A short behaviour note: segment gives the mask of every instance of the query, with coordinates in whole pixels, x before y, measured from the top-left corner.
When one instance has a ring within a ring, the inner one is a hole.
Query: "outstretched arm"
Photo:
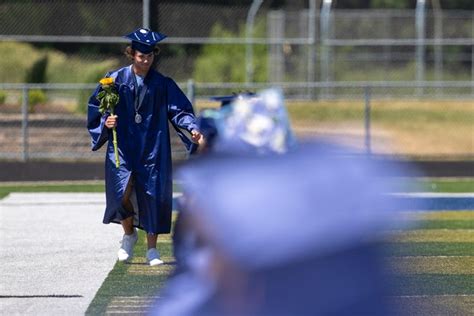
[[[167,85],[168,93],[168,118],[189,151],[193,144],[197,144],[202,137],[202,136],[197,127],[193,108],[190,102],[182,91],[172,79],[168,79]]]

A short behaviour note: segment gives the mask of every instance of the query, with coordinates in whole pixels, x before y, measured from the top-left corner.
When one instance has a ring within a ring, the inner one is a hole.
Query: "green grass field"
[[[474,310],[474,210],[469,211],[413,212],[405,214],[410,220],[411,228],[398,233],[387,244],[387,262],[395,276],[397,287],[394,300],[398,305],[400,314],[407,315],[470,315]]]
[[[474,311],[474,210],[462,211],[446,211],[432,212],[405,212],[401,214],[410,224],[409,228],[394,233],[386,242],[386,260],[398,286],[393,300],[399,308],[400,315],[466,315]],[[159,236],[158,247],[166,264],[158,267],[149,267],[145,260],[145,234],[140,231],[133,261],[129,264],[117,262],[98,291],[87,311],[88,315],[109,313],[144,312],[153,303],[174,267],[172,252],[171,236]],[[103,183],[61,183],[49,184],[45,183],[36,185],[32,184],[0,185],[0,199],[11,192],[104,192]],[[408,179],[411,184],[408,189],[436,192],[474,192],[474,178],[463,179],[424,178],[422,179]]]
[[[32,183],[18,184],[0,183],[0,200],[12,192],[105,192],[105,187],[103,181],[93,181],[94,183],[81,182],[65,183],[40,183],[42,182],[36,184]],[[178,184],[174,184],[174,192],[179,192],[180,189]]]
[[[474,272],[472,268],[474,252],[474,211],[447,211],[445,212],[410,212],[403,215],[410,220],[411,228],[400,232],[386,243],[388,265],[394,273],[396,282],[399,286],[392,301],[403,307],[399,314],[436,314],[436,311],[445,311],[449,313],[465,314],[473,310],[474,298]],[[151,268],[141,265],[138,269],[135,264],[127,265],[117,263],[89,308],[88,314],[126,310],[131,306],[135,310],[145,311],[162,288],[166,279],[165,275],[171,270],[169,266]],[[417,179],[413,187],[422,188],[426,191],[439,192],[474,192],[474,179]],[[171,243],[165,238],[159,245],[165,253],[171,253]],[[144,274],[149,277],[144,281],[148,288],[147,293],[142,292],[143,288],[139,285]],[[145,242],[142,236],[138,253],[144,253]],[[144,257],[137,257],[137,263],[144,263]],[[173,260],[170,256],[165,260]],[[139,301],[136,296],[141,296]]]
[[[160,235],[158,241],[158,248],[165,264],[154,267],[149,267],[146,261],[145,255],[146,251],[146,237],[143,231],[139,231],[139,238],[134,251],[135,255],[131,263],[125,263],[117,262],[98,291],[95,297],[91,303],[86,313],[88,315],[102,315],[106,313],[128,313],[139,312],[144,313],[146,308],[151,305],[157,295],[174,267],[174,259],[172,253],[172,245],[170,236]]]
[[[373,99],[371,103],[371,122],[372,148],[375,153],[400,154],[414,157],[427,156],[459,156],[474,155],[474,144],[472,138],[474,122],[474,109],[472,100],[405,100],[401,99],[389,100],[383,100]],[[349,138],[352,144],[362,146],[364,142],[364,100],[327,100],[329,101],[286,102],[292,125],[297,134],[312,136],[331,137],[335,140]]]
[[[24,184],[12,184],[4,183],[0,185],[0,199],[3,198],[12,192],[104,192],[105,188],[103,183],[92,184],[88,183],[58,183],[50,184],[46,183],[30,184],[32,183]]]
[[[474,211],[448,211],[444,212],[415,212],[404,214],[411,218],[412,228],[399,233],[386,243],[387,255],[387,264],[393,273],[395,282],[398,286],[393,300],[400,315],[466,315],[473,311],[474,302]],[[117,263],[97,293],[87,312],[90,315],[118,312],[137,311],[144,312],[152,304],[173,268],[172,264],[152,268],[145,265],[145,239],[142,232],[136,250],[137,256],[131,264]],[[170,238],[162,238],[158,246],[163,254],[165,262],[173,263]]]

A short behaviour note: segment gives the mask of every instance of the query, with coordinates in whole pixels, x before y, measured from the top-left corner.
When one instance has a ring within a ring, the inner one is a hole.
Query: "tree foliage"
[[[416,6],[416,0],[336,0],[335,3],[336,8],[343,9],[414,9]],[[447,10],[453,9],[458,10],[474,10],[474,0],[440,0],[440,5],[442,9]],[[432,7],[432,0],[427,0],[426,2],[428,6]]]
[[[25,80],[25,82],[30,83],[46,83],[46,71],[48,64],[48,55],[44,55],[44,56],[40,58],[36,61],[33,64],[31,68],[27,73]]]
[[[370,7],[373,8],[394,9],[407,9],[411,7],[412,7],[414,1],[412,0],[371,0],[370,3]]]
[[[30,83],[46,83],[47,80],[46,75],[46,71],[48,64],[48,55],[44,55],[44,56],[40,58],[34,62],[31,68],[27,73],[25,80],[25,82]],[[46,102],[47,98],[45,93],[43,90],[36,89],[32,90],[29,90],[28,95],[29,108],[29,112],[34,113],[36,104],[41,104]]]
[[[198,82],[244,82],[246,73],[246,61],[245,59],[246,49],[245,45],[231,44],[227,45],[219,44],[207,44],[202,47],[201,52],[196,60],[193,76]],[[267,46],[256,44],[253,48],[254,82],[263,82],[267,80]],[[245,29],[242,25],[238,35],[226,29],[221,24],[215,24],[211,32],[210,37],[225,38],[245,37]],[[263,37],[265,29],[265,24],[263,20],[255,25],[254,37]]]

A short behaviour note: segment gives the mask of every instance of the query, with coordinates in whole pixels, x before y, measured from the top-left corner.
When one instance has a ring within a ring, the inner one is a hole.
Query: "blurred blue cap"
[[[275,155],[236,157],[226,159],[217,157],[182,169],[179,175],[183,182],[183,190],[193,195],[193,200],[199,207],[199,217],[212,228],[209,233],[220,248],[241,265],[254,266],[266,266],[312,254],[322,255],[357,245],[359,241],[377,235],[379,231],[394,223],[395,210],[400,209],[397,201],[387,193],[391,191],[390,180],[380,177],[382,166],[366,157],[352,154],[350,150],[345,148],[323,143],[301,143],[297,148],[282,155]],[[268,247],[272,243],[279,247]]]
[[[124,36],[132,41],[132,48],[146,54],[151,53],[154,49],[156,44],[166,38],[167,36],[163,34],[156,32],[150,30],[145,28],[139,28],[133,32]]]
[[[234,101],[238,99],[248,98],[256,96],[256,94],[251,92],[245,92],[243,93],[235,93],[231,95],[218,96],[214,96],[210,98],[210,99],[214,101],[221,102],[221,107],[231,104]]]
[[[218,136],[215,143],[214,152],[237,154],[261,154],[284,153],[291,149],[295,144],[295,140],[290,125],[289,117],[284,104],[284,98],[282,92],[278,89],[273,88],[261,91],[257,94],[242,94],[237,96],[229,105],[224,107],[219,111],[220,115],[215,121]]]

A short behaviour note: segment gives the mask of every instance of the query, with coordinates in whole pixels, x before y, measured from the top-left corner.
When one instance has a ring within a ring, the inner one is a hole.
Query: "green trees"
[[[44,83],[47,81],[46,78],[46,71],[48,63],[48,55],[44,55],[44,56],[40,58],[34,62],[31,68],[27,73],[25,80],[25,82],[30,83]]]
[[[34,62],[31,68],[27,73],[25,80],[26,83],[46,83],[47,81],[46,75],[46,71],[48,64],[48,55],[44,55],[44,56],[40,58]],[[44,103],[48,100],[44,91],[39,89],[34,89],[29,91],[29,111],[34,113],[35,106],[38,104]]]
[[[337,2],[333,1],[338,9],[412,9],[416,7],[416,0],[338,0]],[[474,1],[470,0],[440,0],[440,5],[442,9],[448,10],[452,9],[457,10],[474,10]],[[432,6],[432,0],[426,0],[427,6]]]
[[[227,44],[207,44],[202,47],[201,53],[196,59],[193,77],[198,82],[245,82],[245,45]],[[255,82],[265,82],[267,79],[268,68],[267,61],[267,47],[264,45],[254,45],[253,49],[254,79]],[[225,38],[238,37],[245,38],[245,28],[242,26],[238,34],[233,33],[217,23],[211,31],[210,37]],[[254,37],[264,37],[265,27],[264,21],[259,21],[255,26]]]
[[[400,9],[405,9],[410,8],[413,3],[413,1],[407,0],[371,0],[371,8],[375,8]]]

